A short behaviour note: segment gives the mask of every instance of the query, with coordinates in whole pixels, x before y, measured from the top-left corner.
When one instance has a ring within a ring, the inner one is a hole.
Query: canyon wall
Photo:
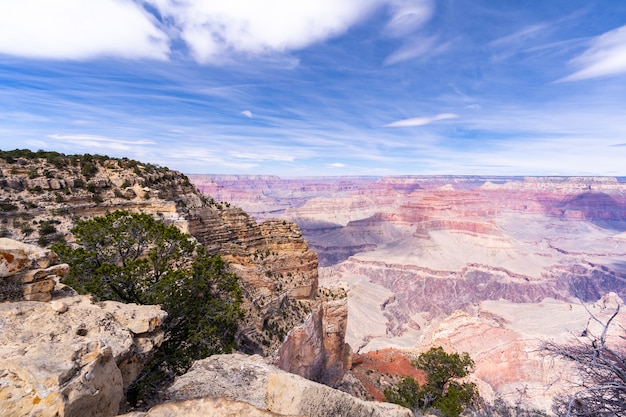
[[[26,243],[45,246],[59,240],[74,241],[70,230],[78,219],[84,219],[120,209],[150,214],[191,234],[213,254],[220,255],[228,262],[229,268],[241,278],[246,316],[239,326],[238,339],[241,351],[271,356],[288,369],[292,360],[287,357],[274,357],[284,342],[293,338],[290,333],[314,314],[321,322],[345,319],[346,314],[324,316],[330,310],[318,292],[318,261],[316,253],[309,248],[297,224],[283,220],[258,223],[241,209],[199,193],[184,174],[165,168],[130,160],[87,155],[69,156],[52,153],[38,153],[19,157],[0,158],[0,235]],[[337,367],[344,369],[344,345],[318,340],[319,345],[338,346],[337,354],[329,351],[320,369],[335,372]],[[283,350],[283,356],[299,350],[291,339],[292,349]],[[298,357],[297,363],[317,359]],[[315,374],[321,380],[330,380],[322,373]],[[325,333],[317,332],[315,337],[325,337]]]
[[[364,353],[390,347],[420,352],[435,344],[443,344],[454,350],[465,350],[479,359],[476,375],[482,375],[496,394],[515,402],[523,391],[531,392],[525,398],[546,409],[551,393],[538,394],[551,376],[545,363],[527,352],[535,347],[527,341],[537,337],[537,332],[524,324],[526,317],[533,317],[535,328],[553,328],[553,332],[541,332],[541,337],[563,339],[572,331],[582,330],[587,322],[583,302],[590,305],[612,292],[622,299],[626,296],[626,186],[623,178],[601,177],[380,177],[300,178],[282,179],[275,177],[197,175],[189,178],[200,190],[209,190],[215,198],[229,201],[247,210],[259,221],[280,218],[298,223],[311,248],[319,253],[320,265],[320,285],[341,284],[347,288],[349,317],[347,328],[347,340],[354,351]],[[488,354],[493,348],[485,341],[493,339],[505,347],[506,354],[490,360]],[[502,330],[489,330],[489,338],[480,335],[495,326]],[[508,377],[496,378],[498,368]],[[511,358],[526,358],[523,364]],[[548,311],[563,311],[552,316]]]
[[[54,253],[46,249],[3,238],[0,242],[0,294],[11,296],[0,303],[0,408],[3,416],[75,417],[80,416],[108,417],[117,415],[124,398],[124,391],[131,384],[162,342],[164,334],[161,328],[166,313],[157,306],[141,306],[110,301],[96,303],[90,296],[78,295],[70,288],[60,283],[60,276],[48,274],[51,270],[68,272],[67,265],[58,264]],[[339,415],[362,416],[397,416],[408,417],[413,414],[400,406],[363,401],[342,392],[284,371],[268,363],[268,358],[238,354],[216,356],[198,361],[167,390],[167,401],[146,411],[136,411],[124,416],[301,416],[318,417]],[[346,320],[345,293],[338,288],[322,290],[317,296],[320,300],[313,305],[315,311],[299,326],[291,331],[276,357],[280,366],[309,377],[337,383],[343,375],[346,355],[344,340]],[[28,301],[25,293],[5,290],[16,278],[35,277],[43,273],[55,284],[45,300]],[[310,345],[316,348],[308,355],[302,351]],[[296,285],[298,296],[311,297],[315,294],[302,294]],[[298,337],[299,333],[307,333],[307,338]]]

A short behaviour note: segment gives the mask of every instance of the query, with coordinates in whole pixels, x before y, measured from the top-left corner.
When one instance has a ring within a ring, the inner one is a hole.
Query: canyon
[[[283,219],[297,223],[310,247],[319,254],[320,266],[320,285],[342,285],[348,292],[348,319],[346,338],[353,351],[364,354],[391,347],[413,355],[434,345],[469,352],[476,362],[475,376],[484,396],[501,397],[512,403],[521,403],[546,410],[558,389],[559,368],[536,352],[542,340],[566,341],[583,333],[589,325],[589,312],[604,317],[623,300],[626,294],[626,188],[625,178],[603,177],[332,177],[283,179],[269,176],[189,175],[192,184],[213,198],[239,206],[258,220]]]
[[[600,332],[598,325],[624,304],[626,269],[626,184],[622,178],[424,177],[355,177],[283,179],[265,176],[188,175],[136,161],[99,156],[17,152],[0,156],[0,336],[5,346],[0,357],[0,404],[17,416],[29,409],[40,416],[53,409],[59,415],[115,415],[124,399],[124,390],[163,340],[160,325],[166,314],[157,307],[126,305],[80,296],[60,282],[70,267],[56,262],[55,254],[44,248],[56,241],[75,242],[70,228],[78,221],[119,209],[147,213],[190,234],[212,254],[220,255],[240,278],[245,314],[236,337],[241,355],[222,355],[199,361],[166,392],[168,403],[128,415],[208,415],[218,409],[236,415],[332,415],[333,410],[352,410],[354,415],[408,415],[406,409],[363,401],[382,398],[382,390],[408,373],[423,381],[424,375],[412,368],[410,361],[433,345],[470,354],[477,364],[471,377],[485,399],[504,398],[508,403],[548,410],[552,397],[571,385],[571,366],[538,353],[542,341],[569,341]],[[626,321],[620,314],[611,329],[610,342],[623,344],[620,332]],[[218,393],[209,381],[219,381],[223,389]]]
[[[60,282],[69,269],[68,265],[54,263],[56,255],[45,248],[56,241],[75,242],[70,229],[79,221],[117,210],[147,213],[190,234],[212,254],[221,256],[240,279],[245,317],[239,324],[237,336],[238,349],[243,353],[260,355],[265,362],[279,366],[272,373],[288,372],[332,386],[338,385],[350,364],[350,348],[345,342],[347,315],[347,293],[339,286],[318,288],[318,255],[309,248],[298,226],[285,220],[257,222],[241,209],[200,194],[183,174],[165,168],[130,160],[88,155],[67,156],[53,152],[16,151],[0,154],[0,300],[2,337],[7,339],[0,357],[0,407],[17,416],[32,411],[33,415],[79,415],[115,415],[124,398],[124,391],[159,344],[162,335],[156,322],[154,343],[146,341],[138,324],[128,323],[146,311],[162,321],[165,313],[156,307],[133,306],[123,307],[117,303],[97,302],[90,296],[79,296]],[[119,353],[112,345],[108,331],[127,335],[119,343],[127,349]],[[133,335],[137,335],[142,345],[133,348]],[[310,382],[300,382],[304,390],[308,388]],[[343,405],[353,400],[348,398],[342,397]],[[15,387],[25,387],[26,391],[15,391]],[[58,348],[59,355],[49,357]],[[216,405],[208,400],[206,407]],[[398,408],[398,416],[406,412]]]

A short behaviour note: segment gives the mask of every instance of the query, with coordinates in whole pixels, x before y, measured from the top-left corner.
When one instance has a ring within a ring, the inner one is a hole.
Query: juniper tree
[[[190,236],[181,232],[178,228],[157,221],[150,215],[119,210],[99,217],[78,221],[72,231],[77,240],[75,245],[60,243],[53,246],[62,261],[70,265],[70,272],[63,282],[82,293],[90,293],[99,300],[111,300],[141,304],[160,304],[168,314],[164,327],[166,334],[163,344],[134,387],[145,394],[171,378],[186,371],[194,360],[218,353],[229,353],[236,348],[235,334],[243,314],[241,307],[241,292],[236,275],[228,272],[226,263],[218,256],[212,256]]]
[[[432,408],[438,409],[445,417],[458,417],[466,407],[474,404],[479,397],[475,384],[467,382],[460,382],[459,379],[469,375],[474,365],[473,361],[466,352],[461,355],[457,353],[449,354],[444,351],[442,347],[433,347],[429,350],[421,354],[416,361],[411,362],[413,366],[424,371],[427,377],[427,383],[421,386],[411,377],[404,377],[397,385],[385,389],[384,394],[387,401],[402,405],[414,411]]]

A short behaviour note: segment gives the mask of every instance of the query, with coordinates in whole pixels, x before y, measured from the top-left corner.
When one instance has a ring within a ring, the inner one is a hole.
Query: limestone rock
[[[56,264],[57,256],[52,251],[6,238],[0,238],[0,301],[14,300],[41,301],[48,301],[52,298],[51,293],[58,281],[70,271],[67,264]]]
[[[0,278],[11,276],[27,269],[46,268],[56,262],[57,257],[52,251],[36,246],[27,244],[6,238],[0,238]]]
[[[273,220],[259,224],[240,208],[222,204],[193,206],[198,203],[191,199],[186,204],[190,209],[188,225],[190,233],[212,253],[219,254],[229,263],[229,268],[240,277],[244,295],[244,307],[246,311],[246,322],[241,324],[238,337],[241,349],[247,353],[270,354],[278,349],[289,331],[304,321],[308,313],[320,304],[315,298],[318,282],[318,265],[316,253],[309,248],[298,226],[291,222]]]
[[[320,310],[321,301],[316,299],[318,284],[318,257],[305,240],[301,230],[295,223],[276,219],[260,223],[241,209],[202,195],[183,174],[163,168],[124,159],[102,160],[94,157],[88,161],[98,169],[94,176],[85,176],[81,171],[81,156],[67,156],[52,162],[44,157],[33,155],[10,162],[0,158],[0,169],[5,176],[0,179],[0,185],[5,193],[5,200],[14,210],[5,213],[4,234],[29,243],[36,243],[40,237],[35,225],[47,222],[55,227],[56,233],[50,237],[50,241],[62,238],[71,243],[75,240],[70,231],[77,218],[89,218],[120,209],[149,214],[192,235],[213,254],[218,254],[228,262],[230,270],[240,276],[247,321],[241,323],[237,338],[241,349],[248,353],[274,354],[294,327],[302,324],[311,312]],[[29,285],[26,296],[20,285],[51,278],[55,283],[65,272],[53,262],[24,266],[29,255],[23,254],[9,263],[0,260],[0,271],[11,271],[11,281],[3,287],[11,297],[4,297],[46,301],[60,289],[59,283],[53,293],[43,292],[50,287],[50,283]],[[334,372],[345,368],[345,346],[337,341],[337,332],[316,332],[315,336],[331,335],[332,341],[315,341],[327,351],[324,368]],[[53,253],[37,247],[43,261]],[[28,191],[35,186],[41,186],[41,192]],[[51,307],[52,311],[60,315],[66,314]],[[134,323],[149,328],[151,323]],[[294,345],[290,352],[298,352],[299,348]],[[284,357],[284,362],[289,363],[292,359]]]
[[[54,304],[24,301],[0,303],[0,407],[3,416],[111,416],[117,414],[123,391],[136,376],[163,338],[160,325],[166,314],[156,306],[141,306],[112,303],[94,304],[89,296],[76,296],[55,300]],[[121,323],[116,317],[126,317],[126,323]],[[137,334],[132,329],[147,332]]]
[[[305,415],[310,417],[353,416],[387,417],[400,416],[411,417],[412,413],[407,409],[393,404],[369,402],[361,400],[329,387],[280,370],[272,365],[267,364],[259,355],[249,356],[238,354],[216,355],[196,362],[186,374],[177,378],[166,394],[171,400],[178,401],[208,397],[224,397],[248,403],[259,409],[283,415]]]
[[[345,338],[348,319],[347,298],[339,298],[341,299],[322,302],[305,321],[302,325],[296,327],[288,334],[287,338],[280,348],[275,363],[281,369],[330,386],[336,386],[342,378],[345,371],[350,370],[350,346],[345,343]]]
[[[226,398],[201,398],[197,399],[177,402],[171,402],[158,405],[152,408],[147,412],[138,412],[126,414],[119,417],[170,417],[174,416],[179,417],[239,417],[243,416],[250,417],[290,417],[284,414],[279,414],[267,411],[261,410],[245,402],[234,401]]]

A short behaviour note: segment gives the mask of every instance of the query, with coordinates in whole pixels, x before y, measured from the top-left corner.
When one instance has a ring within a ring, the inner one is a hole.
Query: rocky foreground
[[[87,155],[67,156],[52,152],[0,151],[0,233],[4,252],[0,258],[0,290],[2,352],[0,356],[0,399],[8,401],[0,410],[11,410],[8,415],[22,415],[30,407],[35,415],[56,415],[113,415],[124,391],[151,353],[150,343],[156,347],[159,343],[161,311],[137,306],[93,302],[89,297],[76,297],[71,289],[57,286],[60,279],[67,271],[67,265],[54,265],[54,255],[41,249],[58,240],[74,241],[70,229],[76,221],[119,209],[147,213],[192,235],[212,253],[220,255],[240,278],[246,315],[239,325],[237,340],[242,353],[262,355],[275,372],[288,372],[332,386],[339,385],[350,364],[350,348],[345,342],[347,318],[347,297],[342,287],[318,288],[318,255],[308,247],[297,224],[283,220],[258,223],[241,209],[200,194],[183,174],[163,168],[130,160]],[[149,332],[129,319],[155,314]],[[115,379],[104,381],[89,371],[102,369]],[[202,400],[217,407],[231,402]],[[154,331],[155,339],[149,342],[143,337]],[[121,336],[119,341],[106,332]],[[63,334],[53,331],[57,326]]]
[[[88,155],[67,156],[53,152],[0,152],[0,235],[17,241],[45,246],[59,240],[74,241],[70,229],[78,219],[84,219],[121,209],[149,214],[190,234],[212,254],[218,254],[228,263],[230,270],[239,276],[244,298],[245,320],[239,325],[238,344],[243,352],[272,357],[276,364],[286,370],[320,382],[336,385],[349,365],[349,349],[344,340],[347,316],[347,300],[341,288],[318,290],[318,259],[316,253],[309,248],[297,224],[283,220],[258,223],[242,209],[201,194],[183,174],[165,168],[130,160]],[[49,279],[46,283],[30,284],[35,292],[52,283]]]
[[[564,340],[582,334],[590,318],[581,301],[601,316],[605,305],[621,304],[626,295],[626,184],[621,178],[511,177],[394,177],[282,178],[263,176],[196,175],[189,178],[201,190],[242,207],[259,220],[279,217],[298,223],[311,247],[320,254],[320,284],[339,283],[348,288],[349,319],[346,338],[354,351],[363,354],[389,348],[402,349],[411,356],[435,344],[470,353],[477,365],[475,374],[484,396],[500,395],[512,403],[525,402],[534,407],[549,408],[557,377],[549,360],[536,354],[540,340]],[[613,304],[602,301],[611,292]]]
[[[0,243],[0,291],[5,301],[0,303],[0,408],[3,416],[104,417],[117,415],[124,398],[124,391],[150,359],[163,340],[162,324],[166,313],[157,306],[141,306],[108,301],[96,303],[90,296],[81,296],[59,282],[68,269],[67,265],[58,264],[54,253],[39,247],[1,238]],[[234,354],[215,356],[196,362],[189,372],[179,377],[165,394],[168,401],[145,412],[133,412],[125,416],[303,416],[316,417],[344,415],[357,416],[412,416],[409,410],[391,404],[362,401],[348,394],[284,371],[271,364],[272,358]],[[54,284],[43,301],[29,301],[30,287],[13,287],[12,283],[21,283],[42,275]]]

